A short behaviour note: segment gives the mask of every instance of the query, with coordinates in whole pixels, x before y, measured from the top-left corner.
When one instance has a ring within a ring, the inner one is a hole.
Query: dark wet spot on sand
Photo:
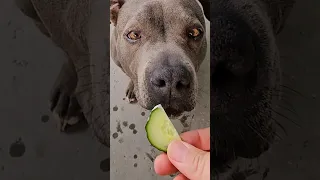
[[[126,98],[123,98],[123,100],[126,100]]]
[[[41,121],[44,123],[48,122],[49,120],[49,116],[48,115],[44,115],[41,117]]]
[[[118,107],[116,105],[114,108],[113,106],[113,111],[117,111],[118,109]]]
[[[118,122],[117,126],[116,130],[117,128],[117,132],[123,133],[122,129],[121,128],[120,122]]]
[[[125,142],[124,141],[123,138],[120,138],[118,142],[121,143]]]
[[[114,135],[112,135],[115,140],[118,136],[118,133],[116,132],[114,133],[112,134]]]
[[[128,126],[128,122],[126,121],[124,121],[123,124],[123,126],[127,127]]]
[[[29,63],[28,61],[24,60],[16,60],[16,59],[12,61],[17,67],[27,67]]]
[[[153,162],[154,162],[154,158],[150,155],[152,154],[146,153],[145,153],[148,158]]]
[[[129,129],[133,130],[134,128],[135,130],[135,124],[130,124]]]
[[[137,167],[138,164],[136,163],[134,163],[134,167]]]
[[[137,160],[137,155],[136,154],[133,156],[135,160],[136,158]]]
[[[141,115],[144,116],[145,116],[145,112],[141,112]]]
[[[17,141],[11,144],[9,152],[12,158],[13,157],[19,157],[23,156],[26,150],[25,144],[22,141],[20,137]]]
[[[133,134],[137,134],[137,130],[135,128],[133,131]]]
[[[106,159],[101,161],[100,164],[100,169],[104,172],[109,172],[110,170],[110,159],[108,158]]]

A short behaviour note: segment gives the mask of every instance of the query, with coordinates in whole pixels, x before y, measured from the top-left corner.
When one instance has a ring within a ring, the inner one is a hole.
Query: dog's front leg
[[[67,131],[71,129],[66,129],[67,125],[75,125],[79,122],[84,123],[86,122],[82,112],[82,110],[75,95],[76,88],[78,83],[78,79],[76,71],[73,62],[69,60],[69,61],[65,62],[62,67],[58,76],[55,82],[50,95],[50,108],[58,123],[57,124],[58,129],[62,131]]]

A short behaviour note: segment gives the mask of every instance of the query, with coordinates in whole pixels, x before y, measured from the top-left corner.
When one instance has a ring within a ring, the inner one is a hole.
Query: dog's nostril
[[[185,80],[180,80],[182,81],[178,81],[176,85],[176,89],[178,90],[185,89],[190,87],[190,82]]]
[[[158,87],[165,87],[166,85],[166,84],[165,80],[159,80],[158,85]]]
[[[161,79],[154,79],[156,80],[152,81],[153,84],[158,87],[161,88],[166,86],[166,84],[165,80]]]

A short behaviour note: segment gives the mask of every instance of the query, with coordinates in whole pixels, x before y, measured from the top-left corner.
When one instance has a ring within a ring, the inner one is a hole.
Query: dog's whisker
[[[283,125],[278,121],[274,118],[272,116],[272,121],[273,119],[277,126],[278,126],[283,130],[286,135],[288,135],[287,131]]]
[[[301,128],[301,127],[298,123],[291,119],[279,112],[274,110],[274,109],[271,108],[272,111],[282,117],[288,120],[298,127]]]
[[[299,115],[296,111],[289,108],[281,105],[279,103],[277,106],[292,113],[294,115],[298,117],[298,119],[301,119]]]
[[[204,93],[205,95],[209,95],[210,91],[209,92],[202,90],[204,89],[199,88],[198,91]]]
[[[285,85],[281,84],[280,86],[287,89],[296,94],[302,97],[305,97],[302,93],[296,90]]]

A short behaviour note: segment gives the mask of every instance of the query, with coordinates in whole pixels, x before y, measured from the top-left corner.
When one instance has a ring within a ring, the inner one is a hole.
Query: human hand
[[[154,166],[155,172],[159,175],[169,175],[178,172],[182,173],[175,177],[174,180],[210,180],[210,128],[205,128],[186,132],[180,135],[183,141],[174,141],[170,143],[168,147],[167,154],[164,153],[160,155],[155,159]]]

